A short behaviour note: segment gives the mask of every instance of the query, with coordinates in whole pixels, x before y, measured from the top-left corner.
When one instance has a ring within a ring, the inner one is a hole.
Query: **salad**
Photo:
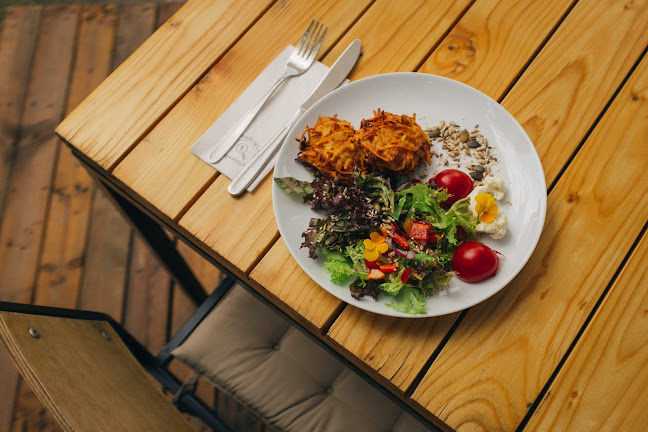
[[[386,170],[367,172],[354,171],[349,177],[341,178],[314,170],[315,180],[303,181],[291,177],[275,178],[276,184],[286,193],[300,198],[314,210],[320,212],[322,217],[311,219],[306,230],[302,234],[302,248],[308,248],[310,258],[324,257],[324,265],[333,283],[348,286],[354,298],[389,296],[391,300],[385,305],[397,311],[410,314],[426,314],[426,298],[445,288],[454,276],[466,282],[477,282],[496,275],[499,263],[497,252],[476,241],[479,232],[490,233],[493,238],[500,238],[506,230],[492,228],[497,225],[501,227],[503,213],[498,211],[495,196],[500,200],[503,195],[503,182],[492,175],[478,181],[459,169],[444,169],[426,182],[410,176]]]

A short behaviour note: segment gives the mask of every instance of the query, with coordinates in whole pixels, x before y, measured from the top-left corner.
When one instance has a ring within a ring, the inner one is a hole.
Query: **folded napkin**
[[[329,68],[316,61],[304,74],[287,79],[275,92],[257,115],[236,144],[225,157],[215,164],[207,162],[207,158],[221,140],[238,121],[272,86],[283,73],[288,59],[295,47],[287,46],[264,70],[227,110],[211,126],[194,144],[190,149],[194,154],[229,178],[233,179],[245,165],[279,130],[303,103],[328,71]],[[273,168],[277,155],[274,156],[254,182],[248,187],[247,192],[252,192]],[[295,156],[296,158],[298,145],[295,141]]]

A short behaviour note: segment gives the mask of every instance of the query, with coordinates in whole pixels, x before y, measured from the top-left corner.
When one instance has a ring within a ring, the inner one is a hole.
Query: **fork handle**
[[[233,179],[228,188],[228,192],[234,196],[238,196],[248,188],[254,181],[280,147],[283,142],[285,137],[292,127],[305,112],[304,108],[299,108],[292,116],[282,127],[260,150],[244,167],[237,176]]]
[[[215,163],[221,160],[234,146],[238,140],[267,101],[282,83],[288,78],[297,75],[297,71],[291,68],[286,68],[285,72],[274,84],[270,89],[237,123],[219,142],[214,149],[207,157],[208,163]]]

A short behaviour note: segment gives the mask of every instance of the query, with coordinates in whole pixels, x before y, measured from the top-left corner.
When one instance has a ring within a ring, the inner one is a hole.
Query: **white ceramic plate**
[[[427,299],[427,315],[411,315],[399,312],[385,306],[392,298],[384,294],[377,300],[367,297],[357,300],[351,297],[348,287],[332,283],[328,273],[323,267],[323,258],[309,259],[307,248],[300,248],[302,241],[301,233],[307,228],[310,217],[322,217],[293,196],[286,195],[277,185],[273,183],[273,206],[280,233],[292,255],[305,272],[318,284],[341,300],[365,310],[385,315],[413,318],[437,316],[452,313],[472,306],[490,297],[506,286],[527,262],[537,243],[543,227],[546,210],[546,185],[540,160],[532,143],[519,123],[499,104],[484,94],[462,83],[442,77],[419,73],[391,73],[362,79],[344,86],[329,94],[311,107],[291,130],[280,151],[274,173],[275,177],[291,176],[301,180],[310,180],[314,177],[299,163],[295,161],[299,147],[294,137],[300,137],[307,125],[314,125],[319,115],[330,116],[337,114],[338,118],[350,121],[357,129],[361,119],[373,117],[373,110],[379,108],[395,114],[416,114],[417,123],[423,128],[438,125],[441,120],[452,121],[469,130],[476,124],[494,149],[499,161],[494,174],[504,179],[507,189],[506,196],[499,206],[507,215],[509,223],[507,235],[498,241],[486,236],[479,240],[502,254],[498,272],[494,277],[478,283],[468,284],[453,277],[449,288]],[[444,168],[436,166],[434,158],[428,171],[430,176]]]

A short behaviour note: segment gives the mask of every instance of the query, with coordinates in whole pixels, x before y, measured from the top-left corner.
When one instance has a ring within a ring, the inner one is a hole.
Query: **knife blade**
[[[250,186],[272,158],[280,147],[290,129],[313,104],[339,86],[352,69],[361,53],[361,43],[357,39],[352,42],[331,67],[327,73],[305,101],[282,127],[260,150],[244,167],[237,176],[233,179],[228,188],[229,193],[236,196],[242,193]]]

